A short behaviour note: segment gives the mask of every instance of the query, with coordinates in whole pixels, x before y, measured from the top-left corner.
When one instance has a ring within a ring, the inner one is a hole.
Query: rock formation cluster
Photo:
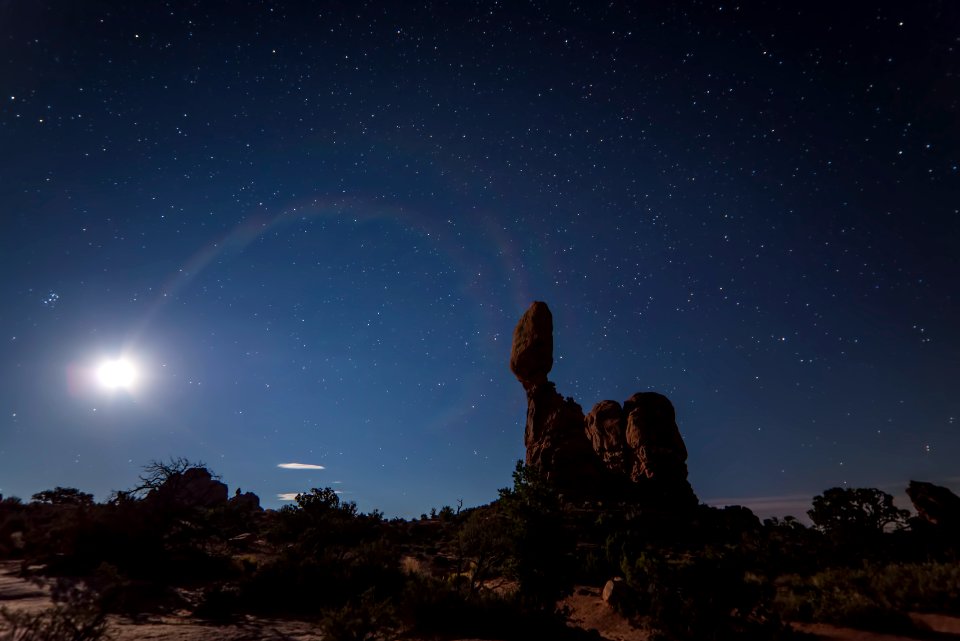
[[[523,315],[514,331],[510,367],[524,388],[528,402],[525,439],[527,465],[538,470],[567,496],[586,499],[629,498],[651,507],[668,506],[672,509],[695,506],[697,500],[687,480],[686,449],[676,423],[673,405],[665,396],[652,392],[637,392],[622,404],[612,400],[599,401],[586,416],[575,399],[563,397],[547,377],[553,365],[553,316],[545,303],[536,301]]]
[[[253,493],[237,493],[228,500],[228,486],[217,479],[204,467],[192,467],[180,472],[174,472],[158,487],[149,492],[146,500],[156,506],[167,508],[216,508],[226,505],[242,511],[261,511],[259,496]]]

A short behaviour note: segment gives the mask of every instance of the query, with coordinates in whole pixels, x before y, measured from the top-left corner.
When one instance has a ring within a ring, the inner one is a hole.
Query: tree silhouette
[[[219,480],[220,476],[209,470],[203,461],[192,461],[183,457],[171,457],[168,461],[153,460],[143,467],[144,472],[139,476],[140,484],[132,489],[127,491],[117,492],[114,501],[120,501],[131,498],[143,498],[152,491],[158,489],[162,486],[178,479],[189,469],[198,468],[207,470],[213,480]]]
[[[875,488],[844,488],[834,487],[813,498],[813,508],[807,512],[815,526],[824,533],[855,536],[860,535],[878,534],[890,529],[900,529],[906,526],[909,515],[908,510],[898,508],[894,505],[892,496]]]
[[[66,488],[58,486],[51,490],[45,490],[32,495],[31,500],[36,503],[40,503],[56,505],[64,505],[89,506],[93,504],[93,495],[88,493],[83,492],[75,488]]]

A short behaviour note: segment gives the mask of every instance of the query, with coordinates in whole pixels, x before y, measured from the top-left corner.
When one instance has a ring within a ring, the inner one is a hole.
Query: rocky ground
[[[253,617],[247,617],[231,623],[213,624],[194,618],[183,612],[170,615],[142,617],[136,620],[112,615],[109,620],[110,636],[115,641],[133,641],[152,640],[175,641],[207,641],[211,639],[227,641],[320,641],[324,638],[316,631],[316,624],[306,621],[265,619]],[[19,562],[0,562],[0,606],[19,611],[36,612],[52,605],[48,588],[34,584],[18,576]],[[0,639],[5,639],[0,630]]]
[[[911,639],[932,639],[944,641],[960,639],[960,618],[950,616],[931,614],[910,614],[920,631],[915,637],[909,637],[850,629],[822,624],[801,624],[794,626],[799,630],[813,634],[823,641],[907,641]]]

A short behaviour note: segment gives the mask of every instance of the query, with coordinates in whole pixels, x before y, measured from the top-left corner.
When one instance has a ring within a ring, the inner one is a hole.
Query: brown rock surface
[[[658,393],[648,392],[634,394],[624,404],[624,411],[627,415],[626,442],[633,456],[630,474],[632,480],[637,481],[642,478],[661,480],[687,479],[686,461],[687,452],[675,420],[675,411],[669,399]]]
[[[960,530],[960,497],[947,488],[930,483],[911,480],[906,491],[917,512],[919,518],[932,524],[943,527]]]
[[[511,370],[526,388],[545,383],[553,364],[553,329],[552,314],[545,303],[536,300],[523,315],[514,330],[510,364]]]
[[[616,577],[607,581],[602,591],[601,596],[603,601],[612,607],[616,606],[618,602],[622,599],[627,589],[622,577]]]
[[[582,494],[583,490],[603,483],[604,469],[583,432],[584,417],[581,407],[571,398],[564,398],[556,392],[553,383],[546,381],[527,388],[528,405],[527,422],[525,431],[526,463],[542,472],[546,478],[567,493]]]
[[[606,467],[615,472],[623,474],[628,472],[625,461],[626,437],[622,408],[618,402],[610,400],[606,400],[598,402],[585,418],[585,429],[594,451],[600,456]]]

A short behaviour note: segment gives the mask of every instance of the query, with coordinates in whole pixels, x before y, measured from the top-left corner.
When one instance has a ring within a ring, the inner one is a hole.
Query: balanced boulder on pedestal
[[[687,480],[686,449],[676,423],[674,407],[665,396],[652,392],[635,393],[621,405],[613,400],[600,401],[585,417],[580,406],[571,398],[564,398],[547,378],[553,364],[552,314],[545,303],[536,301],[524,314],[514,330],[510,367],[526,391],[528,406],[525,434],[526,464],[539,471],[566,496],[588,499],[629,498],[647,506],[683,509],[695,506],[698,502]]]

